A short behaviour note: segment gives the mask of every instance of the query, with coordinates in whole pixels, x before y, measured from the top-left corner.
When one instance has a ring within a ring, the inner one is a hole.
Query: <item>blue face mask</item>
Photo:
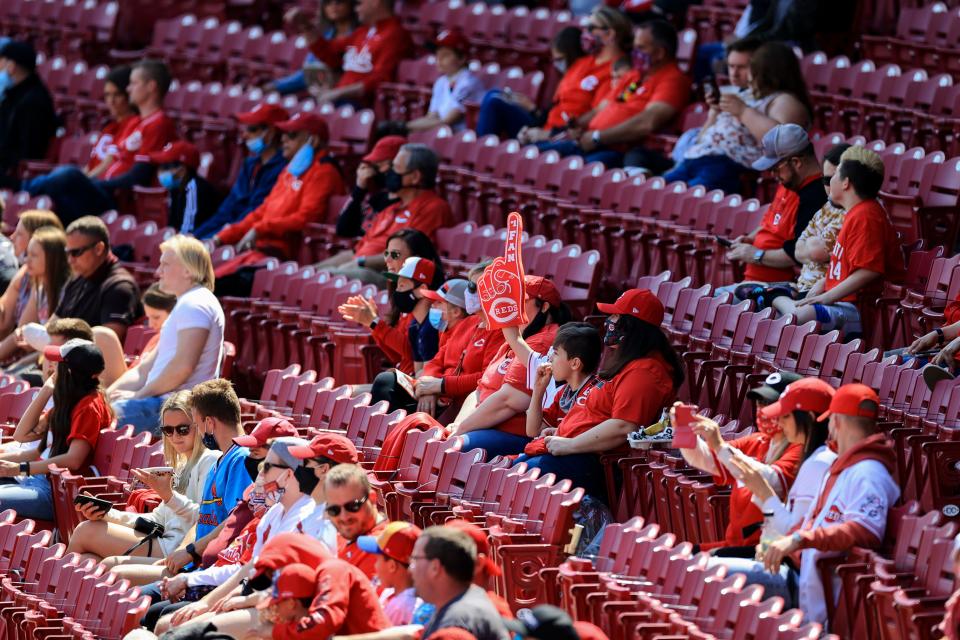
[[[446,330],[447,322],[442,318],[442,309],[432,308],[429,310],[428,317],[429,321],[432,326],[439,331]]]
[[[158,173],[158,179],[162,187],[168,190],[174,190],[180,186],[180,180],[174,176],[173,171],[163,171]]]
[[[2,97],[6,90],[10,88],[13,84],[13,79],[9,73],[5,69],[0,72],[0,97]]]
[[[287,169],[292,175],[299,178],[309,169],[313,162],[314,158],[314,149],[309,143],[302,146],[293,157],[288,164]]]
[[[258,155],[262,153],[266,147],[266,144],[263,137],[261,137],[251,140],[247,139],[245,143],[247,147],[253,154]]]

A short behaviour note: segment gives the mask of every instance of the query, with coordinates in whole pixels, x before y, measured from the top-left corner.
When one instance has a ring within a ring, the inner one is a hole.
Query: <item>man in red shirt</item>
[[[338,557],[361,570],[371,581],[376,574],[376,556],[361,549],[357,543],[358,538],[365,535],[378,536],[388,522],[384,516],[378,512],[376,504],[376,493],[372,487],[365,471],[359,466],[352,464],[340,464],[329,471],[325,477],[326,504],[325,508],[327,516],[337,529],[338,534]]]
[[[738,299],[746,299],[756,292],[780,284],[786,286],[796,280],[795,269],[799,264],[795,257],[796,240],[807,226],[815,213],[821,209],[827,200],[827,195],[821,183],[822,171],[813,147],[805,130],[796,124],[783,124],[774,127],[764,135],[762,142],[764,154],[754,165],[755,170],[772,172],[779,184],[776,193],[759,226],[750,233],[736,238],[726,254],[730,262],[745,263],[745,281],[717,289],[717,293],[730,292]]]
[[[62,166],[49,174],[24,181],[20,188],[34,195],[49,195],[54,201],[56,211],[65,225],[84,215],[95,215],[118,206],[113,194],[117,190],[128,190],[135,186],[155,185],[155,170],[149,160],[149,154],[161,151],[165,145],[176,139],[176,125],[163,111],[162,104],[171,84],[171,74],[162,61],[147,59],[134,65],[127,90],[132,104],[138,108],[139,115],[128,119],[127,125],[115,139],[116,147],[115,162],[103,173],[103,179],[92,180],[77,166]]]
[[[667,21],[653,20],[638,26],[634,38],[634,73],[627,74],[598,106],[576,120],[584,128],[570,130],[570,139],[537,144],[541,150],[555,149],[563,155],[583,155],[587,161],[600,161],[610,166],[619,166],[625,162],[624,153],[634,147],[630,154],[631,166],[643,166],[657,173],[667,169],[670,162],[661,156],[654,162],[656,155],[639,146],[647,135],[660,131],[675,119],[689,101],[691,81],[677,66],[676,55],[678,42],[676,30]]]
[[[349,35],[331,40],[326,40],[313,33],[306,34],[315,38],[311,45],[311,51],[319,59],[331,67],[343,72],[335,88],[323,92],[318,98],[318,102],[369,104],[380,83],[391,80],[400,61],[413,51],[412,43],[399,18],[393,14],[393,0],[358,0],[355,6],[358,19],[363,24]],[[302,29],[313,29],[305,15],[297,18]]]
[[[341,252],[316,265],[318,269],[329,270],[384,287],[387,279],[383,274],[386,264],[383,254],[390,236],[403,229],[410,228],[420,231],[432,239],[437,228],[452,225],[452,212],[448,203],[435,192],[439,160],[437,154],[425,145],[412,143],[401,146],[392,162],[392,166],[384,175],[385,189],[399,200],[373,216],[365,233],[357,242],[353,249]]]
[[[879,155],[863,146],[854,146],[843,153],[839,168],[830,181],[830,198],[844,208],[847,212],[831,255],[827,276],[811,289],[805,298],[797,302],[784,298],[774,299],[775,306],[782,313],[793,313],[799,323],[817,320],[822,331],[838,329],[845,335],[862,333],[859,309],[856,304],[858,294],[864,290],[880,289],[884,280],[900,281],[904,274],[904,260],[897,236],[887,214],[876,199],[884,180],[884,165]]]

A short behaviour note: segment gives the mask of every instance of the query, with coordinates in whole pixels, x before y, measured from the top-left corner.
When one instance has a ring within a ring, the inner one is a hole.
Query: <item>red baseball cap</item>
[[[300,132],[305,131],[319,137],[324,141],[329,140],[329,128],[325,119],[317,114],[304,112],[300,112],[285,120],[275,123],[275,126],[280,130],[286,132]]]
[[[811,411],[818,415],[822,414],[830,405],[835,393],[833,387],[821,379],[808,377],[789,384],[782,393],[777,401],[761,409],[759,413],[768,418],[775,418],[786,415],[795,411]]]
[[[419,257],[410,257],[405,260],[399,271],[395,273],[389,272],[384,273],[385,276],[395,282],[400,278],[407,278],[419,284],[431,284],[434,278],[436,271],[436,267],[432,260]]]
[[[358,452],[353,442],[342,435],[334,433],[322,432],[313,438],[308,445],[290,447],[289,452],[295,457],[304,460],[314,458],[326,458],[340,464],[357,464],[359,459]]]
[[[290,119],[289,111],[278,105],[267,103],[260,103],[254,107],[251,111],[237,113],[234,117],[241,123],[247,125],[275,125],[280,122]]]
[[[267,417],[260,421],[250,434],[234,438],[233,442],[239,446],[246,447],[263,447],[268,446],[268,441],[280,437],[297,437],[297,432],[293,425],[286,418],[276,417]]]
[[[854,383],[841,386],[835,393],[826,412],[819,416],[818,421],[826,420],[832,414],[836,414],[877,419],[880,402],[879,396],[873,389],[860,383]],[[872,402],[873,406],[867,407],[861,406],[868,401]]]
[[[397,135],[390,135],[379,139],[369,153],[362,158],[362,162],[373,163],[377,163],[393,159],[397,154],[399,150],[408,141],[405,137]]]
[[[278,571],[274,579],[271,597],[257,604],[257,609],[265,609],[287,599],[313,598],[316,593],[316,569],[301,563],[294,563],[284,567]]]
[[[498,565],[490,558],[489,540],[487,535],[482,528],[468,521],[461,519],[453,519],[446,522],[444,526],[447,526],[463,532],[470,536],[474,540],[477,550],[478,558],[482,558],[486,567],[488,575],[498,576],[502,575],[502,571]]]
[[[552,281],[541,276],[525,275],[524,281],[526,297],[537,299],[550,303],[554,307],[559,307],[562,303],[562,299],[559,291]]]
[[[367,535],[357,537],[357,544],[360,549],[372,554],[382,555],[408,566],[416,542],[422,532],[420,528],[408,522],[395,521],[387,524],[377,536]]]
[[[597,307],[600,312],[611,315],[631,315],[651,325],[658,326],[662,323],[664,316],[664,308],[662,302],[648,289],[631,289],[621,294],[614,304],[597,303]]]
[[[186,141],[179,140],[167,144],[159,151],[148,154],[149,159],[152,164],[161,165],[175,163],[180,163],[194,170],[198,168],[200,164],[200,153],[196,146],[191,143]]]
[[[457,28],[453,28],[440,31],[433,43],[437,49],[442,48],[448,48],[461,53],[466,53],[469,46],[469,40],[461,30]]]

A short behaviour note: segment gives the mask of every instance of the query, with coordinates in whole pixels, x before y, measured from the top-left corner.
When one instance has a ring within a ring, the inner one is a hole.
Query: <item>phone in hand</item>
[[[80,505],[92,504],[98,509],[96,510],[105,512],[110,510],[113,506],[113,503],[107,500],[93,496],[84,494],[82,494],[75,497],[74,502],[75,504]]]
[[[709,102],[715,102],[719,101],[721,94],[719,87],[714,76],[706,76],[703,81],[703,86],[705,99]]]
[[[673,432],[673,448],[692,448],[696,447],[696,436],[692,430],[692,425],[696,422],[697,406],[688,404],[680,404],[675,407],[674,413]]]
[[[166,477],[174,475],[174,467],[164,466],[166,467],[149,467],[141,469],[141,471],[145,472],[157,477]]]
[[[723,247],[729,247],[733,245],[733,241],[727,238],[718,235],[714,236],[719,245]]]

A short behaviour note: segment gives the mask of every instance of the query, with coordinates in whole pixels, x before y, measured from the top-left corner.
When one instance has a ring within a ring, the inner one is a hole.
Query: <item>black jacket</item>
[[[21,160],[41,160],[45,158],[51,141],[55,135],[59,122],[50,93],[39,77],[34,73],[18,84],[7,89],[0,101],[0,173],[12,174]]]
[[[170,192],[170,203],[168,221],[168,225],[184,234],[191,233],[211,217],[217,210],[223,198],[219,192],[206,180],[199,175],[195,175],[187,183],[184,188]]]

